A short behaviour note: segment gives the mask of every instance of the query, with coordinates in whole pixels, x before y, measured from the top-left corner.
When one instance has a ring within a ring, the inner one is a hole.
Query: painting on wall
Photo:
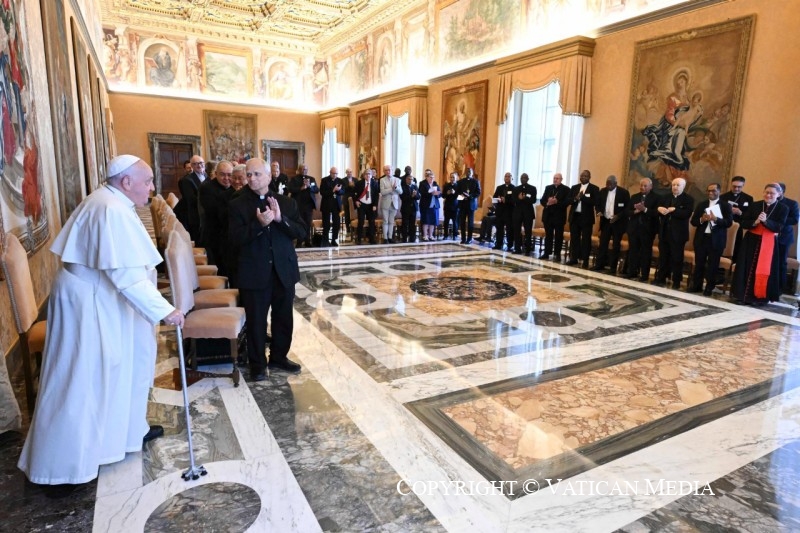
[[[158,43],[150,46],[146,49],[143,55],[144,62],[145,84],[149,86],[168,88],[177,87],[176,80],[176,75],[178,63],[177,53],[168,45],[162,43]]]
[[[467,168],[471,168],[481,178],[485,159],[482,149],[486,134],[486,114],[488,81],[484,81],[444,91],[442,97],[442,115],[443,179],[453,172],[458,172],[459,176],[463,176]]]
[[[385,85],[389,83],[397,73],[395,69],[394,58],[394,44],[389,32],[377,40],[377,50],[375,64],[375,78],[377,86]]]
[[[334,86],[331,93],[338,96],[356,94],[365,91],[368,86],[368,74],[366,45],[364,39],[344,48],[341,52],[333,56]]]
[[[755,17],[748,17],[642,42],[636,44],[625,160],[625,187],[638,190],[638,181],[644,177],[652,178],[655,191],[668,191],[673,178],[684,178],[687,182],[687,192],[696,199],[704,199],[707,185],[716,181],[726,189],[732,166],[751,38]]]
[[[93,191],[100,186],[102,179],[97,163],[96,144],[92,103],[92,98],[88,66],[88,58],[87,49],[79,28],[74,19],[71,17],[72,43],[75,66],[75,77],[78,99],[85,174],[85,188],[87,194]]]
[[[298,88],[298,66],[295,62],[286,60],[273,60],[266,68],[265,82],[267,98],[274,100],[289,101],[296,99],[301,92]]]
[[[202,88],[203,92],[232,96],[247,97],[251,95],[253,83],[252,78],[252,57],[249,51],[215,47],[202,43],[199,47],[203,78]]]
[[[520,5],[525,3],[514,0],[438,0],[436,7],[436,20],[438,57],[440,62],[454,62],[472,59],[501,49],[516,35],[522,16]]]
[[[87,58],[92,107],[93,127],[95,142],[95,150],[98,172],[102,182],[106,176],[106,163],[109,158],[108,153],[108,145],[106,132],[103,105],[102,107],[101,82],[90,56]]]
[[[357,122],[358,156],[358,165],[359,177],[365,169],[378,169],[381,165],[381,141],[382,137],[381,126],[381,118],[380,107],[375,107],[370,109],[359,111],[356,116]]]
[[[42,10],[43,31],[46,53],[48,82],[55,147],[55,159],[59,192],[61,220],[63,224],[83,199],[84,192],[80,169],[80,157],[78,139],[75,127],[75,114],[69,60],[69,43],[63,0],[41,2]]]
[[[236,163],[244,163],[249,159],[256,156],[257,115],[207,110],[203,112],[204,118],[206,144],[208,148],[208,161],[214,161],[226,160]]]
[[[5,65],[0,71],[0,231],[14,233],[30,255],[47,242],[49,235],[49,226],[41,172],[40,141],[36,128],[37,103],[33,93],[30,75],[30,57],[28,45],[28,33],[20,13],[22,6],[19,2],[4,2],[0,7],[0,22],[3,26],[4,38],[0,40],[0,65]]]

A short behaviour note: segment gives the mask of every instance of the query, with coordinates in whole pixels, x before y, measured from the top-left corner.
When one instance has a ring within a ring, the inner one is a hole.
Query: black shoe
[[[595,271],[596,272],[601,271],[605,268],[603,266],[599,265],[595,265],[594,267],[590,268],[591,271]]]
[[[272,370],[281,370],[287,372],[291,374],[300,374],[302,366],[288,359],[281,359],[283,360],[271,361],[268,363],[268,367]]]
[[[589,268],[589,264],[588,261],[584,261],[586,262],[583,262],[582,267],[583,269],[587,269]]]
[[[541,253],[538,258],[538,259],[542,260],[546,260],[549,259],[549,255],[544,253]]]
[[[576,265],[580,262],[578,260],[572,259],[574,260],[567,261],[566,264],[572,266]]]
[[[702,286],[694,286],[687,288],[687,292],[692,293],[697,293],[702,291],[703,290]]]
[[[672,282],[672,286],[671,284],[672,289],[680,289],[681,282]]]
[[[339,245],[337,241],[336,240],[332,240],[330,243],[330,246],[333,247],[338,247]]]
[[[249,381],[254,382],[262,382],[267,380],[268,378],[265,371],[261,371],[255,373],[251,371],[250,373],[250,377]]]
[[[503,247],[501,246],[494,246],[493,248],[494,250],[503,251]]]
[[[666,285],[666,280],[656,278],[650,283],[653,285],[658,286],[662,286],[662,287]]]
[[[163,436],[164,434],[164,430],[162,426],[158,425],[152,425],[146,435],[143,438],[143,444]]]
[[[463,243],[466,244],[472,244],[473,242],[473,240],[472,239],[468,239]]]
[[[650,278],[646,276],[642,276],[637,279],[641,282],[646,283],[647,283],[649,279]]]
[[[621,277],[625,279],[632,279],[636,277],[634,274],[624,273],[620,275],[622,276]]]
[[[371,245],[376,245],[377,243],[377,241],[375,240],[371,240],[369,241]]]
[[[703,295],[708,297],[712,296],[713,292],[713,288],[707,288],[703,291]]]
[[[553,259],[553,261],[557,262],[561,262],[562,260],[561,255],[557,254],[556,254]]]
[[[356,245],[361,245],[361,239],[356,239]]]

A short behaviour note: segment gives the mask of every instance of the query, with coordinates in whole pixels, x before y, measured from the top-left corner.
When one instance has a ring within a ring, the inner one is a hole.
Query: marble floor
[[[480,247],[443,243],[299,250],[302,277],[295,302],[295,332],[290,357],[304,365],[300,376],[273,372],[268,381],[235,386],[225,377],[203,379],[189,387],[195,454],[209,473],[193,482],[180,479],[188,463],[183,402],[171,378],[177,363],[174,330],[161,329],[156,383],[151,395],[149,418],[165,427],[165,435],[115,465],[101,468],[98,481],[57,499],[25,481],[14,466],[23,437],[10,433],[0,437],[0,516],[0,531],[89,531],[479,531],[645,532],[650,531],[799,531],[800,525],[800,320],[793,300],[761,307],[737,306],[720,293],[709,298]],[[230,365],[207,367],[207,371],[230,372]]]

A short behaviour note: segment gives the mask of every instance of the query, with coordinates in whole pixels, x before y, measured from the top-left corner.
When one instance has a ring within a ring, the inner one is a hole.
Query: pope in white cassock
[[[122,154],[108,163],[108,182],[88,196],[73,213],[52,245],[51,251],[61,257],[62,266],[55,279],[49,299],[47,331],[37,402],[31,425],[18,465],[33,483],[50,485],[85,483],[97,477],[99,466],[122,460],[127,452],[139,451],[150,428],[146,420],[147,401],[155,367],[156,343],[154,324],[162,320],[170,324],[183,326],[183,315],[166,301],[156,289],[154,268],[162,259],[135,211],[135,206],[145,206],[153,187],[153,170],[138,157]]]

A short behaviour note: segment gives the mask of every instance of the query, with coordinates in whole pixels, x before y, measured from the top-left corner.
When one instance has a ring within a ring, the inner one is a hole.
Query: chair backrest
[[[696,233],[697,227],[689,223],[689,235],[688,240],[685,246],[685,251],[694,251],[694,238]]]
[[[734,221],[727,231],[727,236],[726,245],[722,253],[722,257],[732,257],[734,250],[737,232],[740,224]]]
[[[177,204],[179,200],[176,195],[172,192],[170,192],[166,199],[166,203],[168,204],[170,208],[174,209]]]
[[[172,295],[173,305],[185,314],[194,308],[194,302],[192,282],[192,272],[196,277],[196,269],[193,263],[189,265],[185,259],[187,251],[191,256],[191,251],[177,231],[172,231],[169,235],[165,252],[165,256],[168,273]]]
[[[19,334],[27,332],[36,320],[38,316],[38,310],[26,251],[15,235],[8,232],[5,236],[5,245],[0,256],[0,261],[8,288],[16,327]]]
[[[534,228],[544,228],[542,217],[544,207],[539,202],[535,206],[535,213]]]

